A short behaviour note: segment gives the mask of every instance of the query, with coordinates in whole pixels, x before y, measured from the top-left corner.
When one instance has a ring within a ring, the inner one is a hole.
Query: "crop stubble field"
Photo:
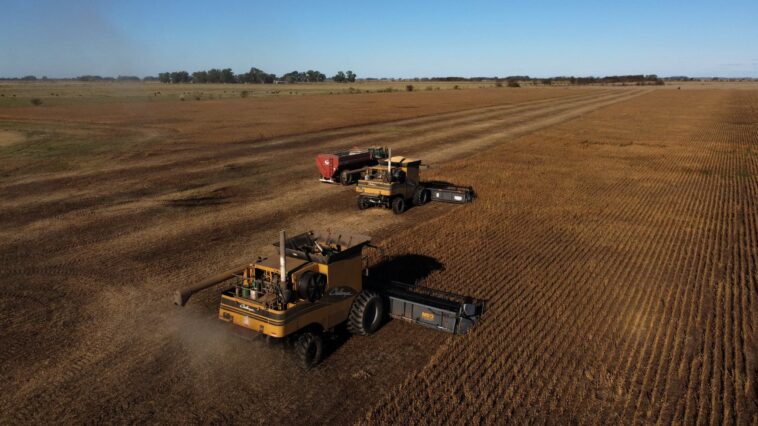
[[[0,109],[0,267],[1,411],[4,422],[64,421],[201,422],[394,422],[407,418],[434,423],[464,419],[476,422],[528,421],[756,423],[756,289],[758,158],[758,91],[749,86],[688,90],[617,88],[486,89],[436,92],[254,98],[188,102],[98,102]],[[424,279],[425,284],[489,299],[489,310],[472,334],[459,338],[391,321],[374,336],[336,341],[323,365],[305,374],[294,368],[283,350],[215,321],[218,293],[210,290],[195,296],[184,310],[170,305],[172,289],[266,253],[279,228],[294,230],[329,226],[369,233],[392,254],[426,254],[445,266]],[[431,162],[424,176],[476,187],[479,198],[469,206],[428,205],[397,217],[380,210],[357,211],[351,189],[317,184],[312,156],[326,149],[387,143],[396,151]]]

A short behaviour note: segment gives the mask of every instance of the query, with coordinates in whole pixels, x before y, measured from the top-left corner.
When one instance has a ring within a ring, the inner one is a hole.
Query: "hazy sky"
[[[116,1],[0,0],[0,76],[46,75],[52,77],[71,77],[83,74],[152,76],[162,71],[185,70],[191,72],[212,67],[231,68],[239,74],[253,66],[278,74],[294,70],[318,69],[328,75],[350,69],[362,77],[484,76],[526,74],[533,76],[637,74],[758,77],[758,0],[742,1],[536,1],[384,1],[180,1]]]

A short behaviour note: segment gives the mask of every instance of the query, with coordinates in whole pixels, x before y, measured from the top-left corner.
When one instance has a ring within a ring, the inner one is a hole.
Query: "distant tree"
[[[236,79],[234,74],[230,68],[226,68],[221,70],[221,76],[220,74],[221,83],[227,83],[225,84],[235,83]]]
[[[78,76],[76,79],[80,81],[101,81],[105,79],[101,76],[97,75],[81,75],[83,76]]]
[[[324,74],[316,70],[309,70],[305,72],[306,76],[306,80],[309,82],[320,82],[325,81],[326,77]]]
[[[177,84],[178,83],[186,83],[190,81],[191,79],[189,73],[186,71],[176,71],[170,73],[170,79],[171,83]]]
[[[26,81],[35,81],[37,80],[36,76],[32,75],[29,75],[22,77],[21,80]]]
[[[287,73],[282,76],[282,80],[283,80],[289,83],[304,82],[308,81],[308,75],[304,72],[294,71]]]
[[[339,71],[336,75],[332,77],[332,80],[336,82],[346,82],[346,76],[344,72],[343,71]]]
[[[348,82],[355,82],[356,78],[356,74],[349,70],[346,73],[346,78]]]
[[[207,82],[210,83],[220,83],[221,81],[221,70],[213,68],[207,71]]]
[[[196,71],[195,73],[194,71],[192,75],[193,79],[193,83],[207,83],[208,81],[208,73],[205,71]]]
[[[158,77],[161,83],[169,83],[171,82],[171,78],[169,73],[167,72],[162,72],[164,73],[159,73],[159,75]]]
[[[159,81],[159,78],[155,76],[145,76],[142,80],[146,82],[151,81]]]
[[[263,84],[269,84],[273,83],[276,78],[274,74],[267,73],[260,69],[252,67],[249,72],[245,74],[240,76],[240,80],[248,83]]]
[[[127,76],[119,75],[117,78],[118,81],[139,81],[140,79],[139,77],[135,76]]]

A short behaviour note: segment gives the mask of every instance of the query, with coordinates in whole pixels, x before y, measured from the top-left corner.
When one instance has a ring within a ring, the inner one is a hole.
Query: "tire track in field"
[[[528,263],[526,264],[530,263],[529,259],[525,259],[525,261],[521,263],[523,264],[524,263]],[[491,300],[491,302],[496,303],[497,303],[497,300]],[[434,379],[433,377],[432,379]]]
[[[110,319],[113,323],[106,327],[97,324],[100,333],[93,334],[92,339],[84,340],[88,343],[69,355],[73,358],[63,360],[63,364],[70,364],[76,367],[69,373],[57,378],[49,377],[48,389],[56,388],[55,384],[75,383],[81,375],[81,371],[101,364],[103,359],[102,349],[106,341],[113,345],[112,337],[127,319],[123,316]],[[37,393],[34,387],[26,387],[20,391],[31,400],[48,399],[55,399],[55,394]],[[125,306],[132,306],[149,296],[144,291],[129,297],[120,296],[120,299]],[[118,261],[121,257],[118,253],[111,250],[110,256],[98,256],[106,264]],[[94,246],[94,252],[108,252],[112,245],[105,244],[100,248]],[[153,343],[153,346],[139,350],[149,352],[153,350],[160,351],[159,343]],[[148,293],[153,292],[157,295],[164,292],[159,289],[147,289]],[[165,274],[171,273],[174,266],[164,266]],[[90,332],[85,328],[81,330],[82,336],[89,336]],[[113,306],[108,309],[124,309],[119,306]],[[119,269],[117,265],[113,272],[119,273]],[[95,352],[98,356],[91,356]],[[72,249],[79,247],[74,245]]]
[[[611,298],[605,297],[605,300],[598,299],[590,300],[582,300],[581,296],[564,302],[569,306],[579,303],[588,305],[594,307],[582,313],[586,316],[579,322],[583,324],[590,323],[591,327],[608,324],[604,318],[588,320],[586,314],[604,311],[597,305],[601,306]],[[582,262],[572,260],[568,262],[572,274],[582,274],[580,276],[557,278],[556,281],[561,282],[569,280],[575,282],[586,282],[592,274],[586,267],[586,262]],[[560,359],[554,360],[556,363],[563,360],[566,353],[565,346],[573,347],[578,344],[581,345],[581,340],[577,340],[579,336],[575,334],[568,340],[564,342],[562,347],[556,347],[550,344],[542,345],[551,350],[562,354]],[[583,229],[582,233],[576,237],[579,240],[592,241],[591,237],[598,238],[591,233],[596,230]],[[595,244],[585,245],[585,252],[576,251],[576,259],[583,259],[587,257],[586,252]],[[634,209],[640,210],[641,206],[640,202],[635,204],[624,209],[633,209],[628,213],[634,216]],[[585,295],[585,297],[591,297],[596,294],[605,294],[606,290],[597,290],[599,291]],[[529,394],[534,396],[540,389],[535,390],[533,386],[528,386]],[[580,188],[576,191],[582,193],[589,192],[588,184]],[[605,261],[605,256],[601,256],[599,259],[592,261],[602,265]],[[565,392],[571,396],[576,392],[581,395],[582,388],[577,390]],[[566,370],[566,366],[561,367],[564,371],[571,371],[576,366],[568,366],[569,370]],[[597,333],[591,329],[586,334],[592,336]],[[616,281],[612,278],[606,281],[606,285],[610,282]],[[612,290],[621,286],[615,286],[608,290]],[[585,231],[591,232],[588,234],[582,235]],[[570,377],[567,374],[561,377],[564,378]],[[625,236],[618,239],[626,240]],[[615,188],[608,188],[612,192]],[[622,231],[621,236],[626,231]],[[544,371],[541,367],[539,371]],[[529,400],[524,403],[528,404]],[[604,255],[608,255],[605,251]],[[593,374],[589,372],[585,374]],[[517,406],[516,410],[520,409]]]
[[[177,149],[169,147],[161,147],[160,155],[155,158],[139,158],[139,164],[116,165],[88,173],[78,173],[68,172],[51,176],[36,177],[22,177],[7,187],[18,192],[29,192],[36,185],[45,190],[52,186],[74,185],[81,181],[110,181],[126,173],[144,176],[155,174],[167,169],[185,169],[198,163],[230,161],[240,155],[255,155],[276,153],[281,149],[302,149],[304,145],[315,145],[322,146],[330,141],[349,139],[371,141],[376,129],[399,128],[405,130],[425,130],[429,128],[436,128],[447,123],[451,125],[476,121],[478,117],[507,112],[517,112],[557,101],[565,102],[573,99],[590,98],[612,91],[599,91],[591,94],[582,93],[480,108],[472,108],[454,112],[437,114],[376,124],[359,125],[302,134],[297,134],[267,139],[247,140],[229,144],[209,146],[197,143]],[[339,148],[345,144],[337,144]]]
[[[276,191],[286,193],[298,203],[290,208],[301,208],[302,205],[311,203],[326,194],[322,187],[315,191],[311,189],[313,179],[304,179],[276,188]],[[135,215],[133,209],[137,209],[136,215],[144,217],[150,223],[150,218],[164,203],[164,196],[156,200],[144,200],[133,203],[120,204],[109,210],[124,212],[114,217],[109,218],[107,222],[117,222],[122,223],[121,217],[131,217]],[[542,127],[541,120],[530,124],[519,126],[513,133],[506,128],[485,136],[472,138],[472,142],[467,145],[468,149],[473,150],[478,148],[478,140],[487,145]],[[432,148],[434,153],[435,161],[441,162],[461,155],[458,149],[452,146],[445,148]],[[561,107],[561,109],[551,109],[550,114],[559,113],[550,117],[545,125],[550,125],[557,121],[568,119],[581,112],[570,111],[570,107]],[[236,216],[243,220],[250,220],[250,212],[247,205],[232,207],[227,207],[225,214],[229,216]],[[55,233],[51,235],[50,231],[60,227],[60,233],[67,234],[71,231],[66,221],[61,221],[53,224],[46,223],[45,229],[49,239],[56,241]],[[92,242],[102,241],[106,242],[110,240],[111,234],[98,232]],[[291,167],[276,174],[271,179],[281,181],[281,177],[292,173]],[[102,229],[103,227],[96,224],[89,224],[85,222],[80,228]],[[190,219],[192,222],[209,223],[206,217],[200,216]],[[273,212],[257,207],[255,213],[268,214]],[[154,228],[162,228],[163,220],[156,220]],[[139,245],[143,245],[151,239],[141,239]],[[568,116],[561,114],[564,109],[569,110]],[[630,95],[624,92],[622,100]],[[30,239],[39,238],[32,233]],[[55,251],[50,247],[46,247],[46,251]],[[432,140],[428,145],[436,145]],[[273,196],[266,193],[265,198]],[[185,221],[187,225],[191,227],[191,223]]]
[[[465,135],[476,136],[474,129],[484,132],[514,120],[528,120],[541,115],[561,112],[560,107],[567,109],[574,105],[581,105],[589,100],[617,96],[624,92],[599,92],[589,96],[584,94],[561,99],[561,101],[537,101],[524,105],[519,104],[466,112],[462,119],[454,119],[449,116],[426,118],[420,126],[415,120],[405,120],[384,125],[377,129],[364,126],[320,134],[281,138],[248,146],[229,145],[222,147],[223,153],[216,152],[220,149],[214,147],[213,153],[192,156],[157,166],[142,166],[130,171],[128,177],[120,179],[118,185],[114,186],[111,178],[124,173],[122,169],[107,174],[99,173],[91,177],[76,178],[79,182],[68,182],[67,186],[76,188],[74,193],[64,191],[53,196],[40,199],[39,194],[31,192],[26,197],[18,197],[5,215],[0,211],[0,218],[22,220],[26,223],[36,217],[35,212],[43,211],[46,218],[51,214],[99,206],[104,203],[110,204],[115,201],[160,194],[143,189],[145,181],[152,187],[163,191],[180,177],[185,182],[197,181],[225,169],[229,161],[236,163],[248,161],[243,167],[248,170],[243,179],[248,180],[256,176],[271,176],[277,172],[272,166],[278,163],[277,158],[312,157],[320,151],[362,144],[368,145],[393,143],[395,147],[405,148],[433,141],[439,143],[443,133],[453,139]],[[316,175],[312,162],[297,168],[297,175],[304,173]],[[413,142],[395,142],[409,132],[414,135]],[[278,173],[286,181],[287,174],[293,174],[290,166]],[[8,189],[16,192],[22,189],[12,185]],[[513,117],[500,117],[506,113],[515,113]],[[49,192],[49,185],[43,185],[44,190]],[[349,132],[350,136],[344,137],[341,133]],[[235,179],[226,179],[227,183],[232,183]],[[86,189],[80,189],[84,181]],[[502,123],[494,118],[501,118]]]
[[[703,207],[700,209],[690,208],[690,211],[702,211],[694,228],[696,232],[691,232],[687,246],[692,247],[685,258],[680,273],[683,281],[695,283],[693,296],[687,299],[696,301],[688,306],[685,325],[677,329],[674,360],[670,363],[660,396],[663,400],[656,422],[669,422],[676,418],[684,418],[687,422],[684,409],[688,396],[686,390],[695,388],[690,386],[692,376],[687,377],[688,370],[693,371],[697,369],[692,364],[696,355],[694,351],[700,338],[697,325],[700,317],[704,294],[704,280],[698,278],[704,274],[709,253],[707,247],[699,242],[711,239],[712,235],[708,231],[707,224],[716,219],[713,213],[718,211],[717,204],[717,191],[708,191],[708,197],[702,201]],[[691,191],[690,198],[694,198],[697,189],[711,186],[706,178],[699,175],[689,187]],[[665,410],[669,405],[674,412],[667,416]],[[712,155],[705,159],[708,165],[712,167]]]
[[[673,323],[672,316],[681,301],[680,294],[689,290],[689,286],[680,285],[681,281],[677,279],[674,271],[672,279],[665,281],[661,278],[661,282],[669,282],[669,296],[660,299],[664,305],[660,310],[659,321],[651,323],[651,332],[647,334],[646,340],[642,344],[640,356],[634,364],[644,368],[644,373],[638,368],[632,374],[632,384],[638,375],[642,375],[640,390],[636,399],[637,411],[633,412],[635,416],[640,416],[639,407],[654,404],[656,398],[647,396],[654,390],[645,390],[651,385],[653,371],[659,372],[663,365],[658,365],[657,359],[665,359],[666,355],[664,342],[664,349],[660,348],[658,343],[664,334],[670,332],[672,328],[667,328],[662,325]],[[671,207],[664,214],[669,217],[677,217],[676,210],[677,199],[672,198],[669,202],[663,201]],[[672,186],[672,193],[676,190],[683,191],[686,196],[687,190],[691,183],[691,178],[681,184]],[[674,259],[681,258],[683,249],[687,246],[686,242],[673,250]],[[685,238],[683,230],[677,227],[677,232],[672,239],[678,241]],[[691,205],[680,210],[685,213],[691,211],[692,201],[698,199],[695,197],[686,197]],[[642,397],[646,398],[643,404]],[[656,334],[651,334],[654,329]],[[627,403],[632,402],[628,398]]]
[[[587,296],[598,296],[603,295],[600,300],[595,300],[589,304],[593,307],[586,312],[606,312],[606,318],[595,318],[583,322],[590,324],[590,328],[585,334],[591,336],[607,334],[612,322],[608,316],[612,314],[613,303],[623,299],[631,299],[625,295],[625,290],[629,289],[628,284],[623,278],[622,271],[639,262],[639,258],[650,256],[642,250],[624,257],[616,263],[616,267],[608,270],[609,278],[604,279],[603,286]],[[632,205],[624,204],[622,209],[630,218],[643,213],[650,194],[642,194],[646,197],[640,202],[636,202]],[[634,235],[631,228],[618,226],[619,230],[612,240],[620,241],[624,244],[628,244],[629,239]],[[569,395],[578,395],[579,401],[583,401],[586,396],[586,388],[576,388],[579,382],[574,380],[573,385],[574,389],[569,389],[565,393]],[[602,377],[594,377],[602,374],[602,367],[605,363],[600,362],[600,371],[595,371],[591,369],[585,374],[589,374],[593,380],[602,380]],[[582,371],[584,367],[575,363],[574,364],[560,367],[565,371],[571,371],[576,368]],[[657,256],[666,251],[662,245],[653,246],[646,244],[644,248],[658,250]],[[591,282],[590,272],[585,270],[584,276],[576,280],[579,282]],[[561,375],[562,382],[559,387],[569,386],[568,380],[569,375]],[[601,265],[612,262],[610,258],[604,257],[597,263]],[[582,344],[577,339],[579,335],[574,333],[572,345]],[[607,192],[614,192],[622,189],[622,185],[618,185],[617,188],[609,188]],[[577,299],[566,303],[586,303],[582,299]],[[615,289],[617,297],[607,297],[609,290],[612,295]],[[606,387],[611,388],[610,382]],[[670,241],[664,237],[663,241]]]

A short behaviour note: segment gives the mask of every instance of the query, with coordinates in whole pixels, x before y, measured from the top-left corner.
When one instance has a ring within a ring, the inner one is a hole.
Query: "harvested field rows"
[[[281,405],[283,401],[307,401],[290,410],[282,421],[313,413],[325,419],[347,413],[356,418],[379,390],[403,380],[408,371],[421,367],[445,336],[425,330],[404,330],[403,324],[388,324],[381,337],[340,342],[322,369],[283,386],[281,381],[291,366],[279,350],[264,348],[260,341],[235,340],[214,318],[219,294],[209,291],[197,296],[187,310],[177,311],[169,303],[172,289],[267,252],[270,240],[277,228],[298,229],[321,226],[344,226],[369,232],[386,227],[405,228],[408,220],[378,211],[366,212],[371,220],[356,214],[351,190],[316,183],[312,156],[317,152],[356,144],[380,143],[424,155],[434,149],[441,165],[447,149],[437,145],[456,135],[487,145],[530,130],[523,125],[539,128],[543,120],[568,120],[584,111],[635,96],[641,91],[558,91],[546,100],[528,94],[522,101],[403,120],[258,141],[180,145],[176,139],[152,149],[153,155],[131,154],[87,172],[22,173],[2,183],[0,194],[11,202],[0,207],[2,220],[0,254],[3,276],[2,298],[4,323],[10,324],[2,338],[9,343],[0,354],[3,365],[14,366],[3,377],[17,389],[1,402],[16,421],[54,416],[60,419],[149,419],[196,420],[265,419],[269,413],[227,397],[226,387],[243,390],[265,386],[281,390],[258,398],[258,404]],[[252,353],[260,370],[252,384],[243,377],[227,377],[228,366],[247,364]],[[346,408],[341,398],[318,404],[314,403],[324,388],[350,393],[353,404]],[[426,220],[445,211],[435,206],[407,213],[410,220]],[[281,159],[300,158],[282,168]],[[392,349],[400,347],[414,351],[410,355]],[[467,128],[472,137],[459,133]]]
[[[683,91],[624,89],[558,90],[518,93],[514,99],[483,90],[479,107],[466,93],[346,96],[344,103],[356,106],[355,122],[329,116],[337,107],[332,98],[267,100],[272,126],[246,127],[246,114],[262,107],[235,101],[213,103],[193,120],[170,121],[176,107],[193,114],[187,105],[151,105],[164,116],[145,120],[129,108],[121,115],[79,106],[71,111],[82,129],[105,132],[109,128],[166,140],[99,158],[85,171],[27,170],[23,158],[0,186],[0,271],[0,319],[2,325],[0,420],[17,423],[54,418],[64,421],[264,422],[315,419],[322,422],[393,421],[407,415],[437,415],[436,420],[630,420],[667,422],[673,419],[755,421],[755,373],[756,159],[756,91]],[[170,306],[173,289],[268,252],[278,229],[296,230],[319,227],[346,228],[368,233],[394,254],[424,254],[443,262],[446,269],[427,276],[427,284],[490,299],[490,310],[472,335],[459,339],[392,321],[371,338],[334,341],[324,365],[306,375],[295,374],[283,352],[249,336],[238,337],[215,319],[219,293],[210,290],[197,295],[184,311]],[[316,184],[312,157],[320,151],[372,144],[390,145],[394,151],[433,163],[424,177],[475,186],[480,198],[472,205],[456,208],[435,203],[397,217],[381,210],[356,211],[352,189]],[[25,121],[19,108],[0,112],[0,119],[43,125],[66,120],[65,111],[52,109]],[[290,123],[289,134],[279,117],[295,106],[301,107]],[[234,393],[254,395],[253,402],[229,396]],[[419,111],[403,114],[403,104]],[[368,120],[371,109],[384,113]]]
[[[758,139],[757,92],[676,93],[659,91],[568,123],[543,130],[487,153],[449,164],[444,175],[454,180],[465,176],[476,183],[480,197],[475,208],[456,210],[412,229],[416,235],[431,235],[446,229],[444,240],[390,238],[383,243],[397,253],[420,253],[438,257],[447,271],[429,278],[428,285],[488,298],[490,310],[475,331],[464,339],[449,338],[424,369],[377,403],[365,420],[379,423],[405,416],[436,422],[463,418],[475,421],[621,422],[756,423],[756,402],[756,294],[758,159],[755,152]]]

